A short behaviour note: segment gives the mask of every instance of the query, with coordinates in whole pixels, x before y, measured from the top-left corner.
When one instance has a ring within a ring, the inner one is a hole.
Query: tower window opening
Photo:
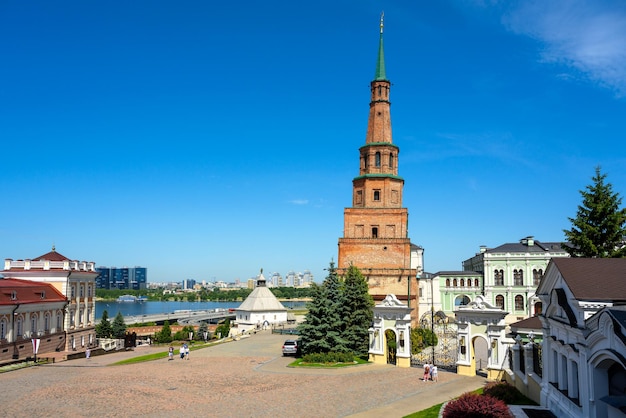
[[[374,193],[374,201],[380,201],[380,192],[379,190],[375,190]]]
[[[392,169],[394,168],[394,155],[391,153],[390,152],[389,159],[389,168]]]
[[[381,156],[380,152],[376,152],[375,155],[375,167],[380,167],[381,165]]]
[[[372,238],[378,238],[378,227],[372,227]]]

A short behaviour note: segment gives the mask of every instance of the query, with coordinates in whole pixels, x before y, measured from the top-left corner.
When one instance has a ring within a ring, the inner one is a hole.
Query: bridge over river
[[[124,322],[128,325],[139,323],[155,323],[162,326],[166,320],[170,323],[176,322],[181,325],[196,325],[201,322],[214,323],[218,323],[226,318],[235,319],[236,315],[235,310],[220,309],[215,310],[184,310],[165,313],[142,315],[138,315],[124,316]]]

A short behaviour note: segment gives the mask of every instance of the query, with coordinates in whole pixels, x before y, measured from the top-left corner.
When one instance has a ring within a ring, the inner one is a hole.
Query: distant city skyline
[[[425,272],[456,270],[483,245],[493,247],[529,236],[544,242],[561,242],[581,200],[579,192],[589,184],[598,165],[618,194],[626,195],[626,25],[626,3],[613,0],[575,0],[494,2],[451,0],[432,2],[353,1],[212,3],[193,1],[182,4],[146,1],[94,3],[33,1],[4,3],[0,15],[0,46],[3,51],[0,94],[0,133],[3,149],[0,257],[18,259],[45,255],[53,245],[68,258],[95,262],[99,266],[144,266],[151,282],[198,280],[244,281],[264,272],[311,271],[317,283],[325,279],[330,261],[337,261],[337,244],[343,230],[343,209],[352,205],[352,179],[359,174],[359,149],[365,142],[369,101],[369,82],[374,78],[381,11],[385,13],[385,73],[391,81],[391,114],[394,143],[399,146],[398,173],[405,181],[403,206],[408,208],[410,242],[423,247]]]

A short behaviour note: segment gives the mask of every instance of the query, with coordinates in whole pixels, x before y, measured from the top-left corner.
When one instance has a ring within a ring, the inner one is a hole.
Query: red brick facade
[[[371,96],[366,143],[360,149],[359,176],[353,179],[352,207],[344,209],[344,236],[338,240],[338,273],[342,275],[351,264],[357,266],[367,279],[370,291],[375,300],[379,301],[392,292],[399,300],[408,301],[409,306],[415,309],[412,313],[413,324],[417,324],[418,294],[417,269],[411,268],[411,244],[408,234],[408,210],[402,206],[404,180],[398,176],[398,160],[399,148],[392,143],[389,93],[391,84],[384,76],[384,61],[382,55],[382,31],[379,52],[379,66],[375,80],[371,82]]]

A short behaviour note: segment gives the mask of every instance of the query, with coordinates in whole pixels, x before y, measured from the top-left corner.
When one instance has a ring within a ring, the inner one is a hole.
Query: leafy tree
[[[215,333],[220,335],[222,339],[223,338],[228,337],[228,336],[230,332],[230,319],[226,318],[224,322],[217,327]]]
[[[194,337],[197,337],[194,327],[190,325],[186,325],[188,326],[185,326],[174,334],[173,339],[179,341],[187,340],[189,339],[189,335],[193,332],[194,339],[198,339]]]
[[[124,318],[120,311],[118,312],[112,323],[111,327],[112,333],[113,338],[124,338],[126,331],[127,327],[124,321]]]
[[[342,336],[347,343],[348,349],[358,356],[366,356],[369,350],[368,342],[369,338],[368,330],[373,319],[373,308],[374,304],[372,296],[369,293],[369,287],[364,277],[359,269],[355,266],[351,265],[346,272],[343,283],[342,296],[342,317],[344,322],[344,326]]]
[[[425,328],[417,328],[411,330],[411,348],[412,354],[416,354],[420,352],[425,348],[432,346],[436,346],[438,342],[437,335],[429,329]]]
[[[161,330],[160,331],[155,333],[155,341],[159,343],[169,343],[173,341],[172,334],[172,332],[169,321],[165,321],[163,326]]]
[[[563,231],[570,245],[564,244],[564,249],[573,257],[614,258],[626,257],[626,208],[620,208],[622,200],[618,193],[613,192],[611,183],[605,183],[606,175],[601,173],[600,167],[596,167],[596,174],[592,178],[593,184],[580,191],[583,201],[578,207],[576,218],[568,218],[572,224],[572,229]]]
[[[100,321],[95,328],[97,338],[111,338],[113,332],[111,323],[110,323],[107,310],[104,310]]]

